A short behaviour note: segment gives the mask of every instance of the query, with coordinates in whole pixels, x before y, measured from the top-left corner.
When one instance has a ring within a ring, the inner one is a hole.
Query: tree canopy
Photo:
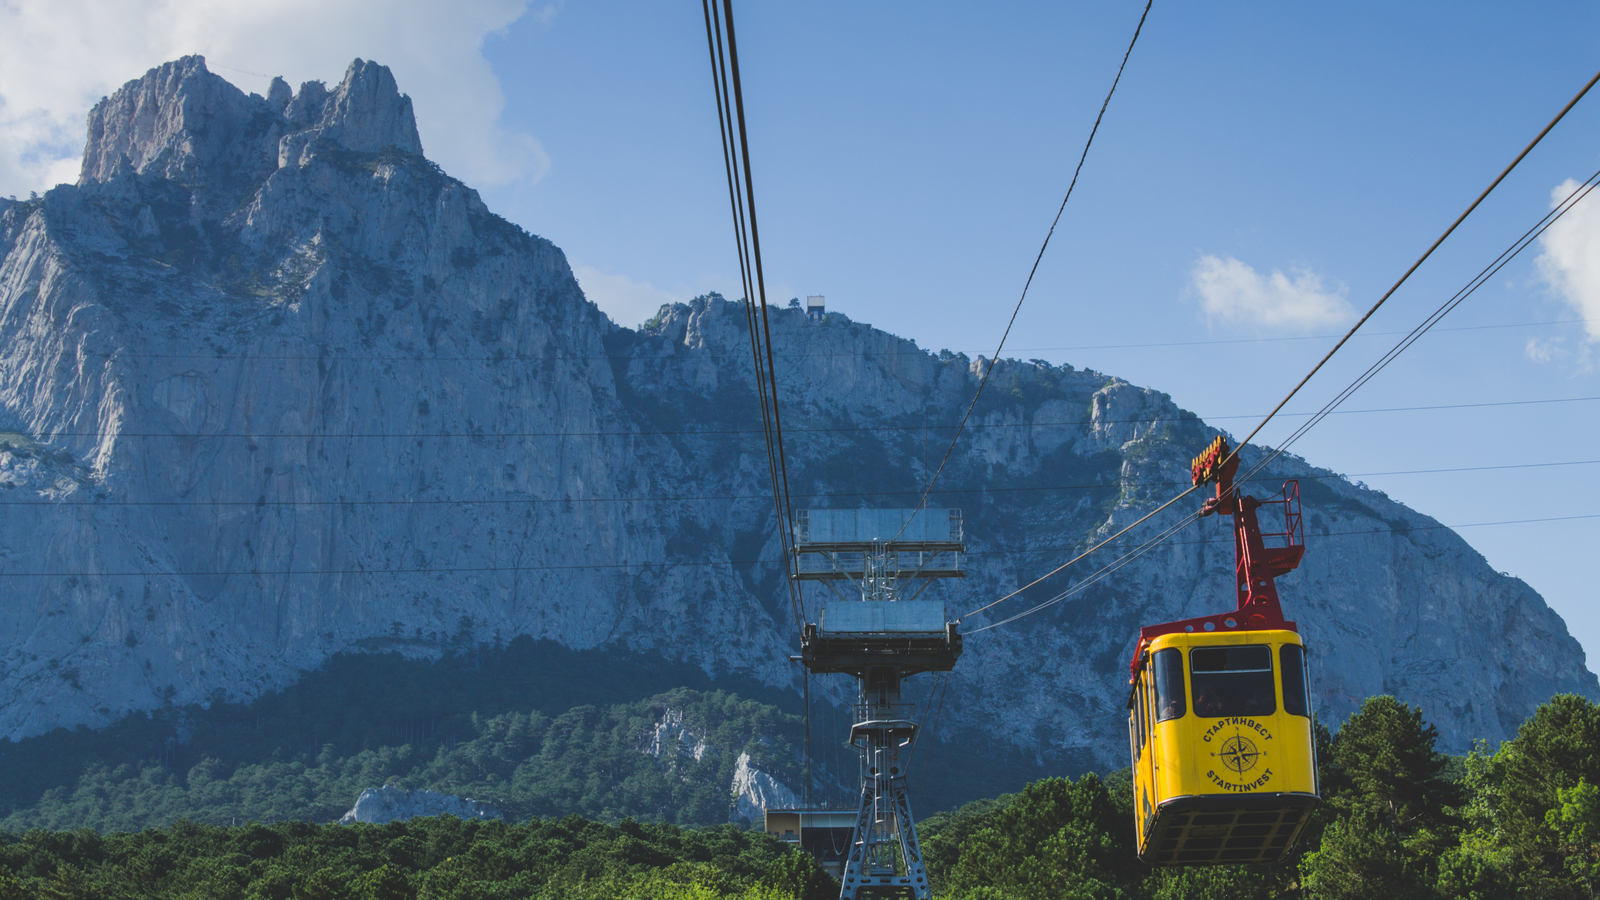
[[[1436,751],[1437,732],[1420,709],[1382,695],[1370,699],[1334,733],[1318,725],[1319,778],[1324,799],[1298,848],[1280,864],[1180,869],[1145,869],[1135,858],[1130,789],[1126,774],[1036,781],[1018,794],[932,817],[925,828],[926,857],[942,900],[1030,900],[1062,897],[1101,900],[1266,900],[1271,897],[1316,900],[1483,900],[1596,898],[1600,891],[1600,707],[1581,696],[1558,696],[1538,709],[1513,738],[1491,754],[1483,747],[1465,758],[1450,758]]]
[[[939,900],[1360,900],[1403,897],[1424,900],[1592,900],[1600,895],[1600,706],[1580,696],[1558,696],[1539,708],[1510,741],[1454,759],[1440,754],[1424,711],[1389,697],[1372,697],[1335,732],[1316,724],[1322,803],[1291,857],[1274,865],[1147,869],[1135,857],[1129,772],[1039,779],[1017,792],[930,816],[922,825],[924,855]],[[16,898],[382,898],[640,898],[644,900],[809,900],[837,895],[837,884],[800,851],[742,826],[682,827],[644,809],[656,790],[697,790],[689,769],[674,770],[632,745],[620,756],[606,749],[634,724],[601,727],[609,714],[590,706],[573,717],[591,724],[576,730],[540,713],[512,713],[478,722],[478,738],[438,752],[426,763],[447,779],[515,788],[521,773],[570,771],[584,776],[534,777],[550,806],[586,803],[610,810],[615,825],[523,807],[526,823],[425,818],[382,825],[317,825],[296,821],[219,826],[181,820],[165,827],[105,834],[91,829],[0,831],[0,900]],[[749,712],[731,695],[686,695],[677,700],[708,704],[696,720],[715,731],[719,709],[732,740],[749,735]],[[212,774],[191,768],[183,788],[194,797],[227,796]],[[662,782],[632,778],[629,759],[650,760]],[[561,760],[586,756],[588,767],[563,770]],[[270,785],[272,771],[252,775]]]

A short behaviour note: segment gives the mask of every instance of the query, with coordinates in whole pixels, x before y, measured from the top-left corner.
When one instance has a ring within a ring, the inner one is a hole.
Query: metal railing
[[[813,551],[797,547],[797,574],[820,574],[837,573],[846,577],[861,578],[867,570],[871,554],[855,551]],[[960,571],[963,563],[962,554],[955,551],[894,551],[889,554],[889,567],[895,569],[904,577],[913,577],[911,573],[919,571]]]

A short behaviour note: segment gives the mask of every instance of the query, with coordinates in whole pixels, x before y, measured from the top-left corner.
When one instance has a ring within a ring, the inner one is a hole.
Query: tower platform
[[[902,677],[926,671],[951,671],[961,654],[963,641],[954,622],[947,622],[944,601],[851,601],[825,602],[818,624],[806,624],[801,641],[801,662],[814,674],[841,673],[862,677],[869,666],[890,666],[897,669]]]

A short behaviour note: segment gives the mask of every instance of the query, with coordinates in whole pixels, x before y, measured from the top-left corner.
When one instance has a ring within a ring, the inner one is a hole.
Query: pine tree
[[[1441,820],[1445,807],[1461,803],[1459,788],[1441,776],[1449,759],[1435,750],[1438,733],[1436,727],[1423,721],[1421,707],[1409,707],[1389,695],[1372,697],[1342,726],[1334,742],[1333,755],[1339,770],[1350,786],[1335,802],[1352,809],[1363,809],[1384,818],[1392,828],[1403,830]]]
[[[1392,900],[1396,898],[1425,898],[1431,893],[1428,886],[1432,880],[1421,861],[1413,855],[1387,817],[1361,810],[1330,825],[1323,834],[1321,848],[1307,854],[1302,864],[1303,885],[1312,897],[1322,900]]]

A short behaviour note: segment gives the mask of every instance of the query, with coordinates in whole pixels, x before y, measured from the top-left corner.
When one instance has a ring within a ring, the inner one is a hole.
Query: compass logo
[[[1240,733],[1226,739],[1216,755],[1221,761],[1224,767],[1235,774],[1242,775],[1255,767],[1261,756],[1260,752],[1249,738]]]
[[[1218,761],[1218,768],[1207,771],[1206,776],[1223,792],[1253,792],[1267,784],[1273,777],[1273,770],[1259,764],[1270,754],[1260,748],[1274,738],[1268,729],[1255,720],[1241,717],[1224,717],[1208,728],[1202,739],[1218,748],[1211,756]],[[1227,728],[1233,728],[1233,734],[1225,737],[1224,733]],[[1225,780],[1224,776],[1238,780]]]

